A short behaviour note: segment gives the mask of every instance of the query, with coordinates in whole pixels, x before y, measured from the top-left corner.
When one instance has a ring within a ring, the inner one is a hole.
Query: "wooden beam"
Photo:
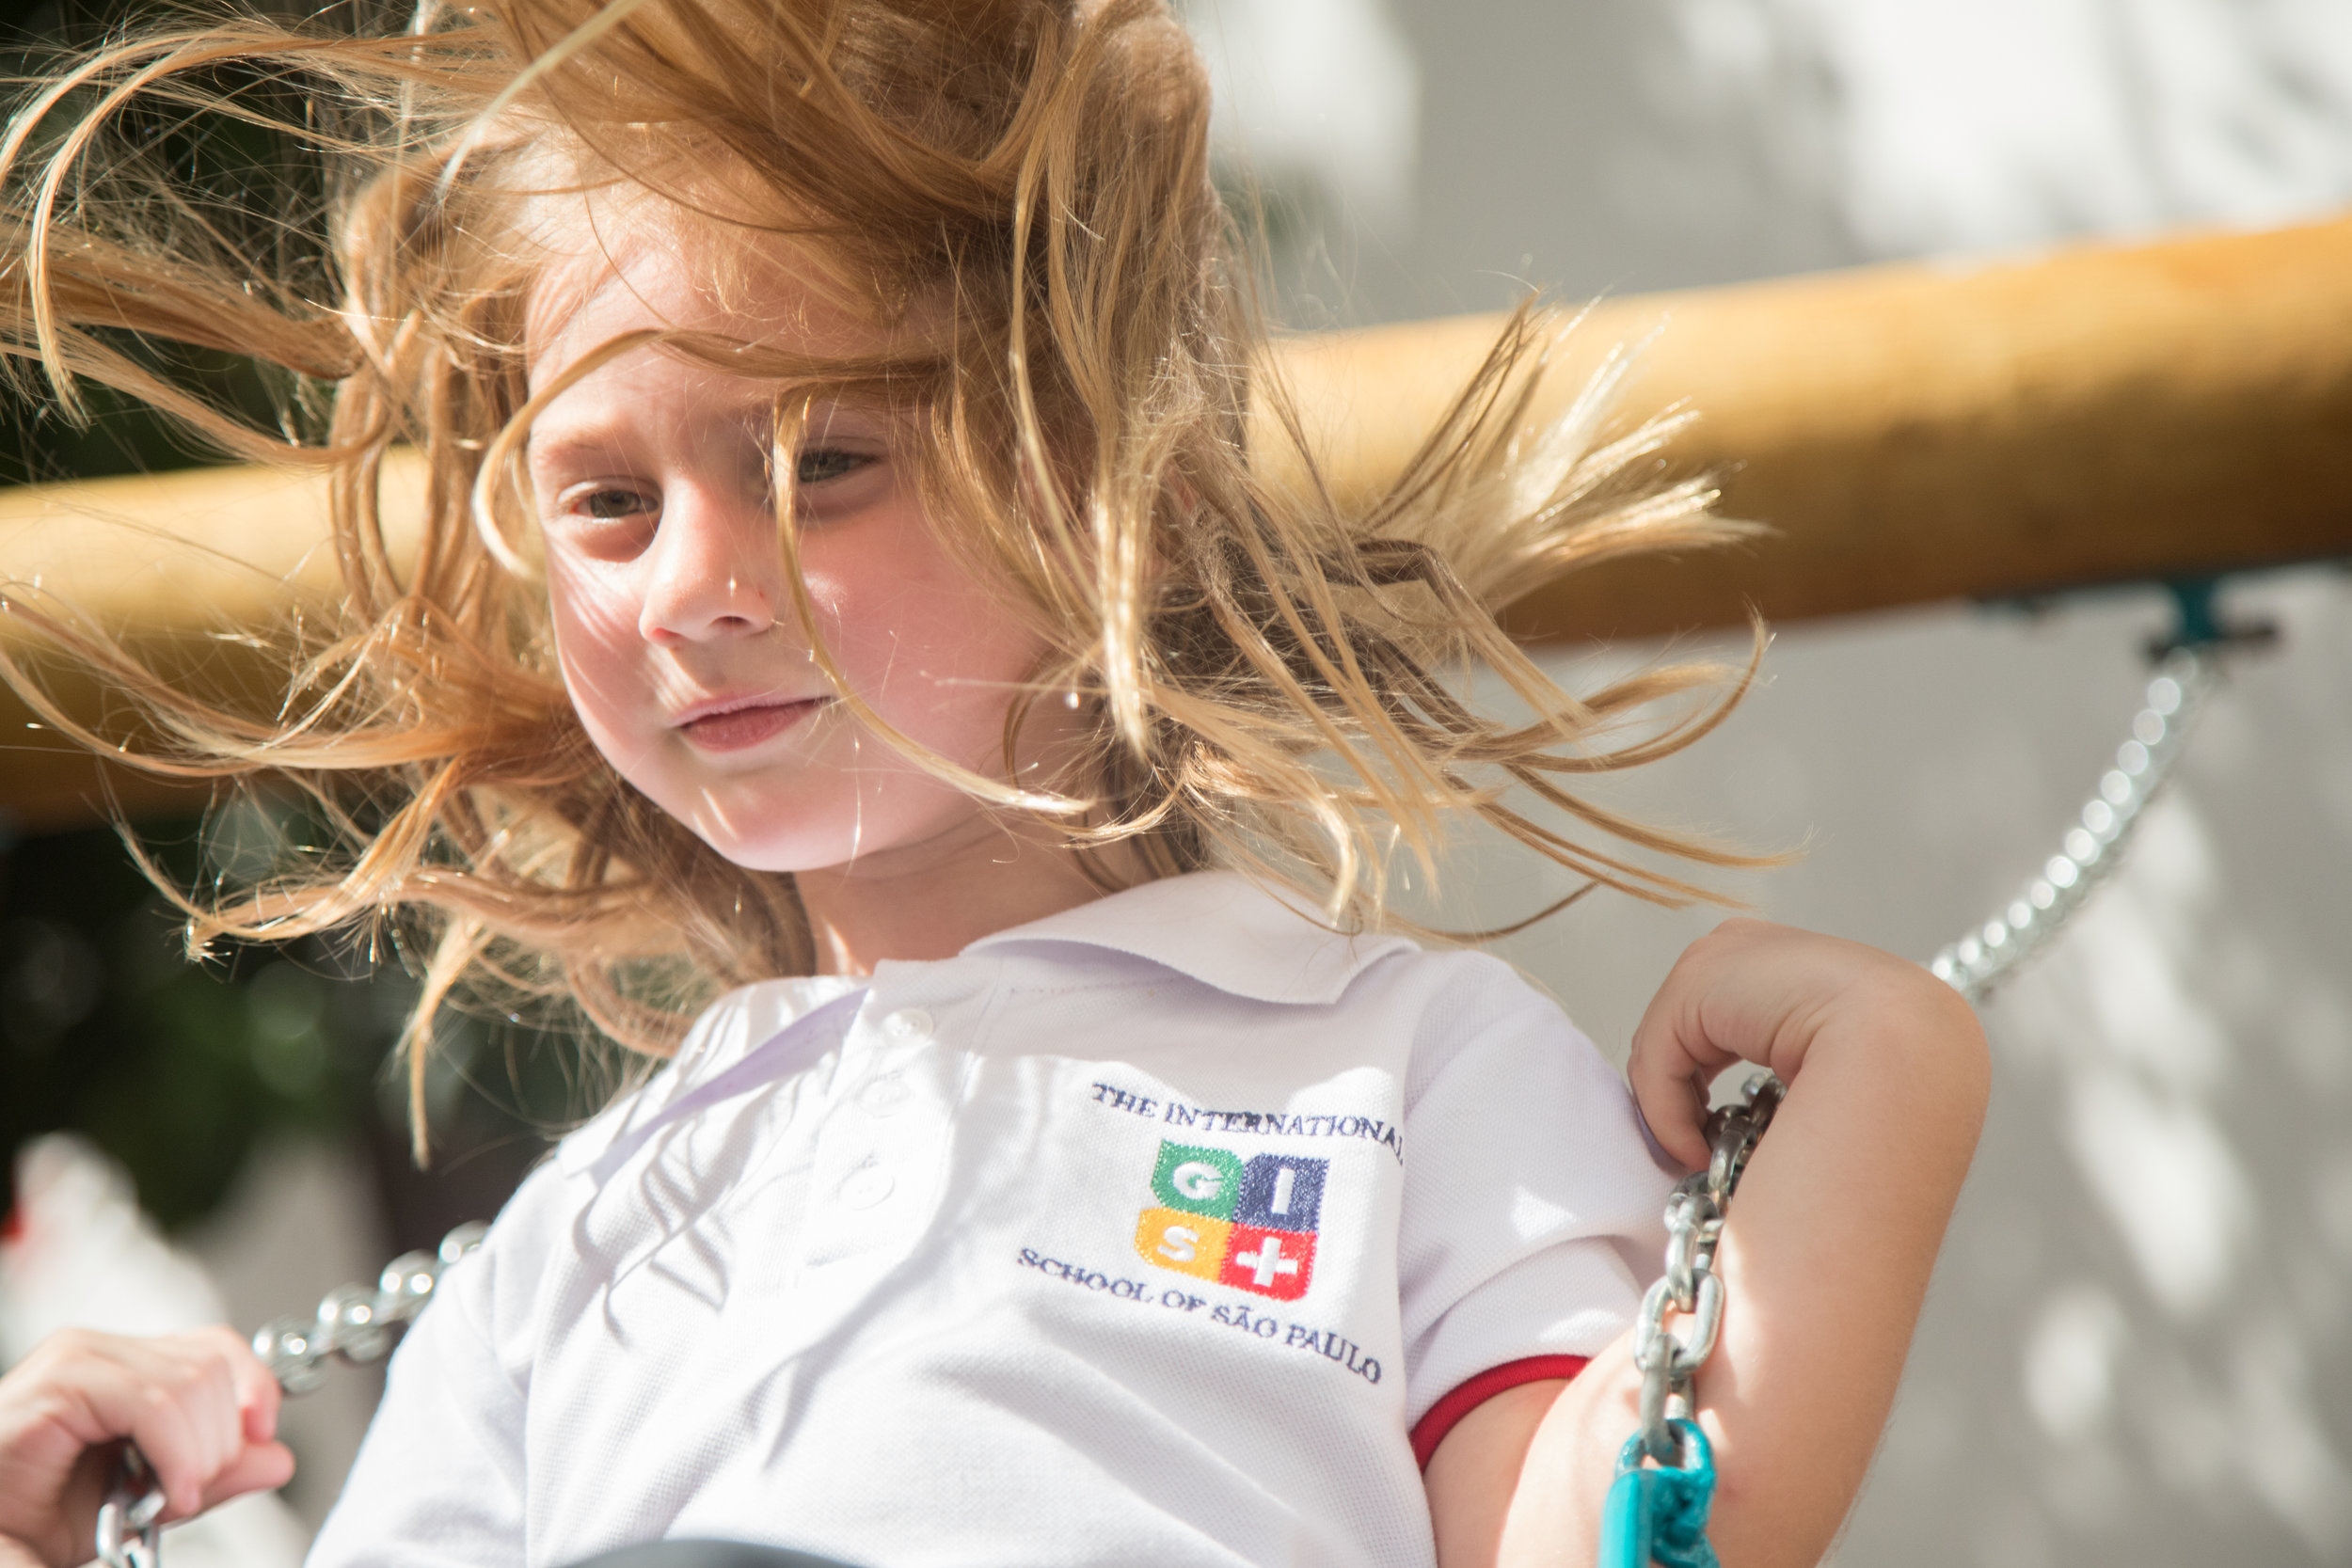
[[[1511,608],[1509,625],[1528,639],[1648,635],[1740,621],[1751,601],[1777,623],[1964,596],[2001,596],[2352,555],[2352,219],[2271,232],[2196,235],[2137,247],[2084,246],[2019,261],[1892,266],[1603,303],[1578,331],[1549,388],[1556,407],[1611,344],[1648,339],[1627,413],[1686,404],[1702,418],[1666,456],[1671,470],[1721,475],[1726,511],[1771,524],[1774,534],[1750,546],[1673,560],[1613,562],[1533,590]],[[199,659],[215,678],[265,689],[271,673],[224,633],[267,624],[335,587],[319,483],[278,473],[214,469],[0,492],[0,580],[40,588],[161,657]],[[1376,497],[1494,340],[1500,317],[1467,317],[1286,341],[1277,350],[1339,494],[1353,502]],[[98,772],[0,699],[0,807],[34,828],[91,819]],[[127,809],[163,809],[190,797],[123,781]],[[80,711],[101,712],[106,696],[87,685],[60,689]],[[396,490],[419,483],[413,467],[397,471]]]
[[[2006,596],[2352,554],[2352,220],[2263,233],[2206,234],[2137,247],[2083,246],[2025,261],[1883,267],[1604,303],[1577,333],[1588,356],[1653,333],[1627,406],[1635,413],[1684,403],[1702,418],[1668,455],[1675,469],[1720,474],[1726,512],[1771,524],[1775,535],[1742,550],[1610,564],[1535,589],[1514,607],[1508,623],[1525,638],[1644,635],[1740,621],[1750,601],[1776,623],[1965,596]],[[1288,370],[1343,494],[1367,499],[1420,437],[1493,339],[1501,318],[1470,317],[1294,342]],[[1553,380],[1556,402],[1574,389],[1573,363]]]
[[[244,640],[245,633],[279,626],[307,606],[327,607],[340,591],[340,577],[326,529],[325,480],[273,470],[220,467],[66,484],[0,488],[0,592],[77,618],[121,640],[135,653],[222,694],[282,691],[285,672],[277,657]],[[200,810],[210,793],[100,762],[43,726],[14,695],[0,688],[0,824],[36,832],[103,820],[109,791],[134,817]],[[87,721],[120,710],[122,701],[85,675],[53,667],[50,687],[71,713]],[[423,477],[418,464],[397,460],[386,466],[387,507],[417,515]],[[0,647],[18,658],[40,657],[12,622],[0,621]]]

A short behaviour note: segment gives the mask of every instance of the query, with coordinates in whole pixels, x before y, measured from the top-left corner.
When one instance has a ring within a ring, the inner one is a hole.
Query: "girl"
[[[0,147],[16,195],[6,334],[73,408],[80,376],[146,395],[230,451],[330,467],[349,602],[267,719],[199,700],[53,618],[40,624],[144,700],[175,772],[293,779],[342,837],[230,902],[189,907],[198,941],[391,922],[424,979],[408,1054],[421,1074],[436,1010],[462,990],[551,996],[667,1067],[571,1138],[524,1187],[399,1354],[384,1405],[315,1562],[562,1563],[660,1536],[762,1540],[865,1562],[1471,1563],[1586,1560],[1638,1386],[1628,1333],[1668,1185],[1621,1085],[1550,1006],[1490,958],[1418,947],[1383,911],[1389,865],[1430,859],[1449,819],[1477,815],[1597,883],[1667,901],[1698,892],[1659,862],[1732,858],[1602,812],[1559,782],[1675,750],[1722,711],[1625,737],[1639,709],[1710,678],[1668,669],[1573,699],[1510,647],[1492,613],[1515,588],[1607,552],[1724,537],[1694,485],[1648,493],[1620,476],[1662,433],[1597,443],[1597,401],[1532,428],[1545,332],[1523,315],[1382,504],[1347,515],[1319,489],[1255,326],[1206,161],[1207,95],[1184,35],[1151,0],[513,0],[357,38],[237,22],[123,43],[56,81]],[[1722,1476],[1712,1535],[1731,1563],[1815,1561],[1859,1488],[1980,1117],[1986,1065],[1968,1010],[1922,971],[1852,944],[1737,922],[1691,949],[1633,1041],[1632,1089],[1667,1156],[1701,1163],[1703,1085],[1735,1061],[1766,1063],[1792,1085],[1722,1246],[1732,1313],[1697,1392]],[[352,168],[318,277],[258,277],[193,198],[127,208],[103,133],[142,93],[269,117],[248,88],[300,79],[299,133]],[[125,351],[114,328],[251,353],[294,375],[290,444],[171,389]],[[155,1459],[183,1508],[267,1433],[230,1402],[196,1460]],[[405,442],[430,476],[414,541],[384,527],[379,473]],[[1482,717],[1445,672],[1492,669],[1527,716]],[[1566,813],[1581,838],[1526,815],[1527,798]]]

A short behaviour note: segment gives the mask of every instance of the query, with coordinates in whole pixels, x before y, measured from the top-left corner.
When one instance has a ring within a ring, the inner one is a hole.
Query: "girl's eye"
[[[576,514],[598,521],[617,520],[647,514],[656,509],[648,498],[633,490],[608,487],[592,490],[574,498],[569,505]]]
[[[874,459],[864,454],[836,449],[810,448],[799,452],[796,459],[795,484],[802,487],[817,485],[845,477],[869,465]]]
[[[662,503],[659,493],[625,484],[584,484],[558,492],[546,526],[567,543],[567,547],[592,560],[626,561],[642,552],[659,526]]]

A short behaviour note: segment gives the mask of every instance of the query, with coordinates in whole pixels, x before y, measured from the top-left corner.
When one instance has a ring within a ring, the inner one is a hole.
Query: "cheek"
[[[548,608],[561,670],[574,705],[594,739],[609,753],[624,715],[635,705],[643,677],[638,662],[637,615],[625,592],[593,573],[584,572],[558,558],[550,558],[548,566]]]
[[[886,721],[920,743],[965,765],[985,767],[999,758],[1005,708],[1034,673],[1045,646],[1016,611],[1009,589],[975,580],[918,525],[912,529],[880,530],[852,542],[834,560],[809,562],[811,594],[825,623],[824,633],[852,687]]]

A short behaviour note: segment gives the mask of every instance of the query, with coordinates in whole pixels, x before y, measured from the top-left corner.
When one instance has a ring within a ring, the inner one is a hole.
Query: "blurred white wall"
[[[1690,43],[1750,34],[1775,19],[1805,35],[1836,87],[1832,160],[1836,200],[1867,250],[1890,253],[2037,243],[2058,232],[2141,230],[2189,220],[2277,224],[2337,202],[2352,182],[2352,8],[2331,0],[1675,0]],[[1729,73],[1757,80],[1753,65],[1731,63]]]
[[[2352,1563],[2352,578],[2317,567],[2233,584],[2233,611],[2279,621],[2280,647],[2239,659],[2128,863],[2058,946],[1985,1009],[1997,1060],[1994,1109],[1880,1464],[1836,1560],[1902,1568]],[[1281,233],[1280,280],[1308,324],[1494,308],[1538,283],[1569,296],[1717,282],[1905,255],[2026,248],[2085,233],[2137,235],[2189,222],[2264,225],[2352,204],[2352,3],[2325,0],[1359,0],[1325,19],[1403,40],[1413,64],[1408,197],[1375,205],[1294,146],[1263,176],[1319,222]],[[1788,627],[1772,650],[1766,687],[1695,752],[1609,784],[1613,803],[1765,846],[1807,845],[1801,864],[1733,884],[1769,914],[1923,957],[1989,915],[2051,851],[2119,741],[2147,674],[2138,650],[2169,623],[2165,596],[2151,590],[2078,599],[2027,615],[1966,608]],[[1712,919],[1595,899],[1506,945],[1617,1053],[1677,951]],[[1514,851],[1468,849],[1454,891],[1466,922],[1522,914],[1568,890]],[[1193,0],[1226,20],[1212,48],[1258,36],[1232,19],[1287,0]],[[1659,650],[1555,655],[1565,681]],[[1246,156],[1250,123],[1227,121]]]

